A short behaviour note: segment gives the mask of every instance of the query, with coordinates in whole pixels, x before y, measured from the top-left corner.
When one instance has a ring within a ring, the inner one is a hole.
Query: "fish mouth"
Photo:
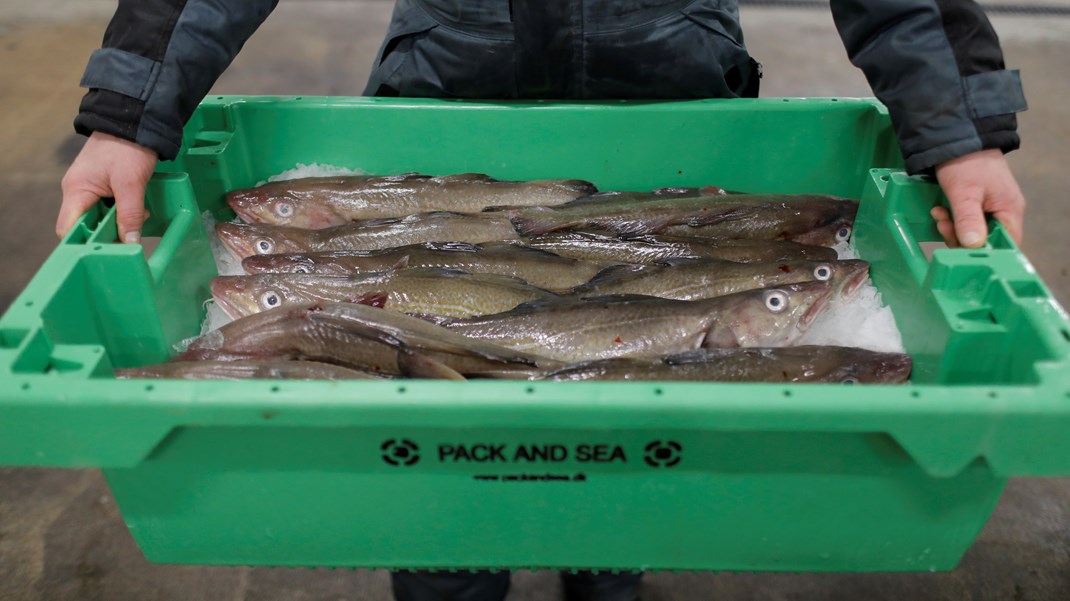
[[[229,316],[233,319],[238,319],[244,315],[239,306],[231,298],[231,293],[240,293],[240,290],[236,290],[232,285],[228,285],[227,282],[237,280],[228,280],[221,277],[216,277],[210,283],[210,290],[213,298],[217,305]]]
[[[240,190],[227,193],[226,198],[228,204],[242,219],[248,223],[262,223],[264,222],[253,208],[262,205],[266,197],[261,193],[251,190]]]
[[[242,259],[255,254],[247,243],[246,245],[243,233],[246,227],[242,224],[223,222],[216,224],[215,228],[217,236],[226,248],[238,258]]]
[[[877,381],[885,383],[904,383],[908,380],[912,371],[912,358],[906,354],[894,354],[881,361],[876,371]]]
[[[832,294],[831,288],[826,288],[813,302],[800,319],[797,326],[800,331],[806,332],[812,324],[825,310],[829,304]]]
[[[869,267],[868,263],[860,261],[856,263],[852,263],[852,268],[842,288],[840,295],[841,299],[847,300],[855,296],[858,292],[869,279]]]

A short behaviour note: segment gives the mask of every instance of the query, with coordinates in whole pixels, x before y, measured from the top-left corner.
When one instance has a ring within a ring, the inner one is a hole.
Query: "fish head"
[[[301,194],[299,189],[284,182],[280,182],[253,188],[233,191],[227,194],[227,201],[231,208],[247,223],[257,223],[292,226],[307,229],[319,229],[347,223],[348,220],[334,212],[330,207],[311,195]]]
[[[273,273],[286,273],[309,274],[314,273],[316,265],[315,259],[304,254],[272,254],[268,255],[255,255],[246,257],[242,261],[242,266],[246,273],[250,274]]]
[[[794,343],[827,307],[832,293],[831,283],[824,281],[807,282],[749,291],[711,300],[711,321],[702,345],[706,347],[737,347],[782,346]]]
[[[857,200],[833,197],[815,202],[800,214],[813,221],[812,225],[804,233],[795,235],[790,239],[799,243],[830,247],[836,244],[848,242],[853,233],[853,228],[859,204]]]
[[[839,382],[845,384],[869,383],[884,384],[902,384],[908,380],[912,369],[912,360],[909,355],[901,353],[876,352],[867,350],[851,348],[843,350],[848,356],[833,366],[828,378],[830,382]]]
[[[235,319],[284,305],[287,298],[285,283],[267,274],[251,276],[222,276],[214,278],[209,286],[216,303],[231,317]]]
[[[288,252],[295,253],[309,250],[306,246],[297,242],[297,236],[309,234],[306,230],[300,230],[275,226],[222,222],[216,224],[216,232],[223,244],[238,257],[243,259],[254,255],[284,253]]]

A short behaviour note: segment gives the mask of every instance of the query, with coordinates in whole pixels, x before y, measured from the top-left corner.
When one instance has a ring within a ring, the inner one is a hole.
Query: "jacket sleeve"
[[[80,85],[89,89],[82,101],[75,122],[76,131],[84,135],[99,131],[129,140],[155,150],[163,161],[176,158],[181,144],[182,129],[194,110],[246,41],[274,8],[278,0],[119,0],[118,8],[106,31],[102,48],[92,53]]]
[[[863,70],[876,96],[888,107],[909,173],[923,172],[944,161],[984,149],[998,148],[1008,152],[1019,147],[1015,112],[1027,109],[1018,70],[1006,70],[998,39],[982,8],[973,0],[831,0],[833,16],[852,63]]]

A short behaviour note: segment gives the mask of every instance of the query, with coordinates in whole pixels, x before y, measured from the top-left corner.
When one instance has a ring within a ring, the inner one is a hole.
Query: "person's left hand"
[[[951,213],[944,207],[934,207],[930,213],[936,221],[938,230],[949,246],[982,247],[988,235],[985,213],[991,213],[1004,227],[1017,244],[1021,244],[1023,223],[1026,201],[1001,150],[991,149],[976,152],[936,165],[936,176],[951,206]]]

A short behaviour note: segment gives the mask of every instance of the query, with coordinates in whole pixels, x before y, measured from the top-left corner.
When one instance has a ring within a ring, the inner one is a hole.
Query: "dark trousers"
[[[508,592],[510,576],[508,572],[492,573],[483,571],[474,573],[466,572],[451,573],[405,572],[392,573],[393,590],[396,601],[502,601]],[[562,573],[565,601],[637,601],[641,574],[618,574],[581,572],[576,574]]]

